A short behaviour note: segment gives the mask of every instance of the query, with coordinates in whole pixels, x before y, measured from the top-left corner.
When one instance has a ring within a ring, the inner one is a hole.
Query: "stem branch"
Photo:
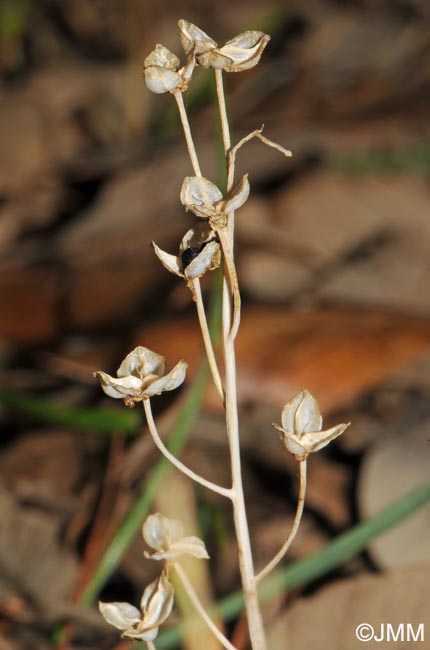
[[[262,618],[256,589],[252,553],[244,497],[242,481],[240,451],[236,387],[236,368],[235,363],[234,340],[229,337],[229,328],[224,328],[224,337],[223,341],[226,375],[226,418],[232,468],[233,502],[233,512],[235,528],[239,552],[239,563],[250,635],[251,642],[253,650],[265,650],[266,646]],[[224,298],[229,297],[229,292],[224,291]]]
[[[285,555],[290,547],[295,537],[299,527],[303,512],[305,498],[307,477],[307,461],[303,459],[300,463],[300,484],[298,500],[296,512],[292,527],[289,536],[280,550],[266,566],[256,577],[256,582],[258,583],[267,576],[282,559]]]
[[[162,454],[178,469],[193,480],[207,488],[225,497],[232,498],[233,494],[231,489],[225,488],[205,479],[186,466],[168,450],[161,439],[154,421],[150,401],[150,399],[143,399],[143,405],[148,423],[148,427],[155,444]]]
[[[231,146],[231,141],[229,125],[228,121],[226,105],[223,82],[223,74],[222,69],[215,69],[216,88],[218,100],[222,133],[223,140],[225,153],[226,155]],[[231,190],[231,187],[228,187],[227,190]]]
[[[227,650],[237,650],[222,633],[211,619],[204,608],[189,579],[186,573],[180,564],[176,562],[173,566],[191,602],[197,611],[214,635]]]
[[[227,157],[227,169],[228,171],[227,184],[230,189],[233,187],[234,179],[236,156],[239,150],[248,142],[254,138],[258,138],[262,142],[268,146],[277,150],[285,156],[290,157],[292,156],[292,152],[262,135],[264,124],[260,129],[256,129],[245,136],[233,147],[228,150]]]
[[[224,403],[224,390],[216,359],[209,331],[202,295],[200,281],[198,278],[194,278],[192,282],[198,317],[208,361],[214,382],[218,393],[223,403]]]
[[[221,245],[229,279],[230,292],[233,296],[233,319],[229,333],[229,337],[234,341],[237,335],[240,324],[241,312],[241,299],[236,269],[234,261],[233,252],[232,248],[230,244],[230,239],[227,231],[219,230],[218,233],[219,240]],[[233,214],[228,216],[233,217]]]
[[[191,132],[188,118],[183,99],[183,95],[182,92],[176,92],[174,96],[178,106],[181,121],[183,128],[184,133],[189,154],[194,172],[195,175],[201,177],[202,175],[197,155],[192,136]]]

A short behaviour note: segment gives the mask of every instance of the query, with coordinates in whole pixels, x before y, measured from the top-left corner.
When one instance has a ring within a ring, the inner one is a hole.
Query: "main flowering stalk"
[[[232,472],[233,509],[235,529],[238,547],[240,571],[251,642],[253,650],[265,650],[266,644],[262,618],[258,600],[248,524],[246,513],[242,479],[240,451],[239,428],[237,407],[236,368],[234,342],[229,336],[229,320],[223,320],[223,348],[225,364],[226,421],[230,452]],[[224,301],[231,299],[228,291],[224,290]]]
[[[226,421],[232,470],[233,508],[235,530],[239,554],[239,564],[251,643],[253,650],[266,650],[266,642],[262,617],[256,587],[255,574],[242,480],[237,394],[235,340],[236,331],[232,331],[232,323],[234,319],[239,327],[240,313],[234,312],[235,318],[232,318],[232,296],[236,288],[230,286],[229,278],[225,275],[223,282],[222,342],[225,371],[225,391]],[[215,70],[217,92],[224,146],[227,167],[229,167],[229,153],[231,149],[231,140],[224,93],[222,74],[222,70]],[[231,252],[234,246],[234,211],[229,216],[228,224],[226,233]],[[228,181],[227,192],[231,191],[234,179],[234,161],[232,169],[227,169]]]

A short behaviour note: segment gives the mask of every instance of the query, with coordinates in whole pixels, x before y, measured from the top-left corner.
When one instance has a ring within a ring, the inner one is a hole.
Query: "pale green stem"
[[[223,77],[223,73],[221,69],[215,69],[216,88],[217,92],[220,115],[221,127],[225,153],[227,153],[231,146],[231,141],[230,132],[227,114],[225,96],[224,92]],[[227,188],[229,191],[232,188]]]
[[[260,571],[256,577],[256,582],[258,583],[268,575],[276,566],[280,562],[287,552],[296,536],[300,523],[302,517],[305,498],[307,477],[307,461],[303,459],[300,463],[300,484],[298,500],[296,512],[292,527],[289,536],[280,550],[261,572]]]
[[[239,552],[239,563],[246,609],[251,642],[253,650],[265,650],[266,644],[261,613],[256,589],[252,553],[245,504],[242,481],[236,387],[236,371],[234,341],[229,335],[230,289],[225,281],[223,304],[229,307],[223,311],[223,341],[225,368],[226,418],[232,469],[233,505],[234,522]]]
[[[229,337],[234,341],[237,335],[240,324],[241,312],[241,299],[236,270],[230,238],[227,230],[219,230],[218,235],[223,252],[225,262],[227,269],[230,287],[230,291],[233,295],[233,321],[230,328]]]
[[[227,186],[232,189],[234,181],[235,165],[237,152],[248,142],[254,138],[258,138],[262,142],[268,146],[278,151],[287,157],[292,157],[292,152],[262,135],[263,126],[259,129],[257,129],[245,136],[233,147],[229,149],[227,157],[227,165],[228,169]]]
[[[239,564],[246,610],[251,643],[253,650],[266,650],[266,643],[261,612],[257,594],[252,554],[243,490],[241,466],[238,415],[237,405],[236,368],[234,338],[231,334],[232,317],[231,312],[231,294],[234,289],[232,277],[230,272],[230,286],[226,274],[224,275],[223,290],[223,339],[222,339],[225,369],[226,419],[232,469],[233,507],[234,522],[239,554]],[[221,70],[215,70],[215,76],[224,146],[227,161],[229,151],[231,146],[230,131],[228,122]],[[226,244],[223,248],[227,263],[230,262],[234,267],[233,252],[233,242],[234,234],[233,215],[229,215],[229,224],[226,233]],[[235,313],[233,321],[238,318]]]
[[[148,398],[143,400],[143,405],[147,419],[148,427],[155,444],[162,454],[180,471],[196,482],[213,491],[223,496],[231,499],[234,497],[231,489],[225,488],[203,478],[185,465],[170,452],[164,444],[159,434],[155,423],[153,417],[150,401]]]
[[[174,568],[191,602],[200,616],[205,622],[213,634],[220,642],[226,650],[237,650],[222,633],[209,616],[206,611],[194,589],[187,575],[179,563],[174,563]]]
[[[224,403],[224,390],[215,355],[209,331],[202,295],[200,282],[199,278],[193,278],[192,283],[198,317],[208,361],[214,382],[218,393],[223,403]]]
[[[208,360],[213,379],[218,393],[224,403],[224,392],[221,377],[218,369],[208,328],[206,316],[200,286],[200,280],[197,278],[192,281],[198,316]],[[189,154],[195,175],[200,177],[202,176],[197,154],[192,136],[187,113],[184,105],[182,93],[174,93],[177,103]]]
[[[188,118],[183,99],[183,96],[181,92],[176,92],[174,96],[178,106],[181,121],[182,125],[190,158],[195,175],[201,177],[202,175],[197,155],[192,136],[191,132]]]
[[[233,320],[229,336],[234,340],[236,337],[240,323],[240,318],[241,302],[233,251],[234,243],[234,211],[228,214],[227,236],[220,230],[218,233],[223,250],[225,260],[230,280],[230,286],[233,297]],[[215,69],[215,78],[222,134],[227,167],[227,195],[233,187],[234,179],[234,161],[232,167],[229,163],[229,154],[231,147],[231,138],[226,106],[223,79],[223,73],[221,69]]]

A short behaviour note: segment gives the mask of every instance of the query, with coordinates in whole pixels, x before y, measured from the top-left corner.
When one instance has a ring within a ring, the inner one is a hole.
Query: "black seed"
[[[214,237],[197,247],[191,247],[182,252],[181,257],[182,269],[184,270],[199,254],[204,248],[207,244],[213,241],[218,241],[218,239],[215,235]]]
[[[202,247],[191,247],[187,249],[181,254],[181,261],[183,270],[196,258],[199,253],[202,249]]]

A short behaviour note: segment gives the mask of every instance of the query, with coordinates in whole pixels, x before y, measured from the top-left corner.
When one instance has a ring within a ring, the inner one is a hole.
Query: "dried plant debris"
[[[340,582],[320,591],[309,598],[297,603],[274,624],[269,635],[271,646],[274,650],[280,650],[285,647],[286,642],[297,650],[304,650],[315,645],[322,650],[356,650],[362,646],[364,641],[371,641],[374,633],[374,642],[390,641],[390,631],[389,624],[394,635],[399,634],[398,641],[403,640],[404,648],[412,648],[418,641],[411,636],[411,631],[421,641],[421,630],[419,626],[428,622],[428,611],[426,605],[430,592],[428,580],[428,564],[419,564],[412,568],[391,571],[381,575],[356,576]]]
[[[24,505],[5,488],[1,486],[1,499],[0,572],[3,580],[7,581],[12,591],[43,612],[43,617],[48,621],[62,616],[68,609],[77,574],[77,559],[73,551],[64,546],[61,540],[61,523],[56,515]]]
[[[428,442],[427,424],[423,421],[421,426],[416,426],[411,429],[405,424],[405,430],[399,435],[386,435],[381,439],[376,441],[366,452],[360,473],[358,492],[358,500],[361,516],[366,519],[374,515],[394,500],[414,488],[428,481],[430,462],[430,446]],[[429,562],[428,534],[430,529],[430,511],[427,507],[413,515],[393,529],[381,535],[370,544],[369,551],[374,561],[382,568],[392,568],[409,566]]]

